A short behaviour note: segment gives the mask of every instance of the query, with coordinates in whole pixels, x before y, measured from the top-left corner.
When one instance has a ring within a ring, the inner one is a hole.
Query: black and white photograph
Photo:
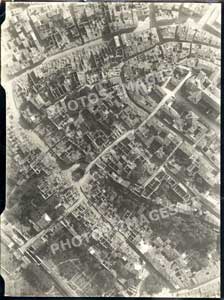
[[[6,202],[4,211],[1,215],[1,273],[5,286],[5,296],[84,297],[137,297],[220,298],[220,202],[221,88],[221,22],[222,4],[213,2],[202,3],[174,2],[106,2],[102,1],[64,2],[17,2],[6,2],[5,19],[1,26],[1,84],[6,94]]]

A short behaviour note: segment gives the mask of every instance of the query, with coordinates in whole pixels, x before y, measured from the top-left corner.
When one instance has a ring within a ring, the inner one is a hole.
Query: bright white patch
[[[44,217],[44,219],[48,222],[52,221],[51,220],[51,219],[45,212]]]

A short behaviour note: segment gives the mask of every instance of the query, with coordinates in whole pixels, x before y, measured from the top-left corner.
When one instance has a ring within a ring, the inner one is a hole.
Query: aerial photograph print
[[[1,217],[1,249],[0,272],[5,284],[5,296],[84,297],[156,297],[191,298],[220,298],[220,207],[221,83],[221,24],[222,4],[213,2],[108,2],[104,1],[62,2],[45,2],[5,2],[5,19],[1,26],[1,84],[6,94],[6,205]]]

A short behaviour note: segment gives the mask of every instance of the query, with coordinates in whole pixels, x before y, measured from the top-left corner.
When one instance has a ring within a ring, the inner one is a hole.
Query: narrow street
[[[63,50],[54,54],[50,56],[46,56],[44,59],[37,63],[35,65],[25,69],[24,71],[21,71],[19,75],[15,76],[11,79],[6,81],[7,82],[13,82],[13,81],[18,79],[23,76],[30,73],[30,72],[34,71],[42,65],[47,63],[55,59],[58,59],[65,56],[70,54],[73,52],[78,51],[83,49],[87,46],[94,46],[101,43],[102,42],[102,38],[99,38],[92,41],[86,43],[77,47],[73,47],[68,49]],[[3,85],[5,85],[4,82],[3,80]],[[3,77],[4,79],[4,76]]]
[[[64,279],[52,270],[48,270],[50,269],[42,262],[40,265],[41,268],[50,276],[52,280],[56,285],[59,291],[63,293],[63,295],[71,297],[76,297],[80,295],[76,294],[75,290],[72,289],[64,280]]]
[[[65,210],[63,214],[56,220],[52,223],[51,224],[48,228],[44,229],[25,243],[19,248],[20,252],[23,253],[29,248],[39,239],[42,237],[51,229],[61,220],[64,218],[74,210],[83,200],[81,197],[77,202],[75,202],[72,206]]]
[[[188,191],[191,195],[192,197],[197,196],[203,207],[207,210],[214,216],[219,220],[220,218],[220,212],[215,209],[216,208],[211,206],[211,205],[204,196],[202,196],[199,192],[197,193],[190,188],[189,186],[185,184],[185,182],[175,175],[169,171],[167,167],[165,167],[166,173],[171,177],[177,182],[180,182]]]
[[[138,128],[139,128],[145,125],[150,119],[156,115],[156,114],[165,103],[172,97],[174,97],[178,90],[181,88],[188,78],[192,77],[190,76],[192,75],[190,69],[189,72],[181,81],[173,91],[169,91],[163,98],[156,107],[150,114],[146,120],[145,120],[140,124]]]
[[[183,96],[179,96],[179,91],[177,91],[175,96],[177,99],[177,101],[181,101],[186,104],[186,109],[191,110],[192,110],[197,114],[198,114],[201,119],[209,126],[210,126],[210,124],[217,134],[221,134],[219,132],[220,129],[218,124],[214,123],[200,112],[195,106],[188,101],[183,98]],[[188,143],[193,146],[195,145],[195,147],[200,154],[203,155],[204,159],[217,170],[218,170],[218,168],[211,159],[210,159],[203,153],[201,151],[197,146],[197,144],[198,140],[194,145],[194,142],[188,137],[172,126],[167,122],[159,118],[157,119],[162,123],[181,138]],[[126,94],[129,98],[131,102],[132,102],[139,108],[148,114],[151,114],[151,111],[141,105],[142,104],[137,103],[129,93]],[[122,80],[123,80],[123,76],[121,75]],[[154,114],[155,118],[157,118],[156,114],[155,116]]]
[[[161,278],[162,278],[169,288],[173,290],[174,288],[174,287],[170,281],[168,281],[166,277],[162,273],[158,271],[155,267],[142,253],[135,245],[127,240],[127,239],[121,231],[117,230],[116,229],[117,234],[121,237],[122,240],[126,241],[126,242],[132,249],[135,253],[145,261],[147,266],[150,270],[154,272]],[[79,191],[81,195],[82,193],[83,198],[90,210],[92,210],[96,216],[103,219],[105,222],[109,224],[111,228],[114,228],[114,226],[105,216],[100,213],[99,212],[94,204],[92,202],[92,206],[89,206],[88,204],[88,200],[81,186]],[[94,206],[94,211],[93,209]]]
[[[189,297],[193,298],[192,292],[196,293],[193,295],[195,295],[199,296],[200,290],[201,288],[206,287],[207,289],[208,285],[214,286],[212,285],[216,284],[220,284],[220,276],[217,276],[217,277],[211,280],[206,281],[203,283],[199,285],[194,287],[191,289],[184,289],[179,291],[172,294],[172,297],[182,297],[180,296],[187,297],[185,296],[189,295]],[[207,297],[209,296],[207,295],[206,295]],[[211,289],[212,291],[212,288]]]
[[[144,184],[144,189],[153,179],[154,178],[160,173],[160,170],[161,172],[164,168],[164,166],[169,160],[175,152],[183,143],[182,139],[176,146],[172,152],[170,153],[166,159],[162,164],[157,170],[157,171],[154,172]]]
[[[90,162],[86,169],[86,173],[88,173],[92,167],[98,160],[99,159],[105,154],[109,151],[116,145],[126,138],[131,135],[134,135],[134,130],[130,130],[128,131],[122,135],[116,140],[101,152],[91,163]]]
[[[43,271],[47,273],[48,277],[49,275],[55,284],[56,282],[56,285],[59,291],[60,291],[66,296],[78,296],[76,295],[75,295],[75,291],[74,291],[64,282],[62,280],[58,274],[55,274],[55,272],[51,270],[44,264],[42,260],[38,257],[38,260],[42,261],[40,262],[42,263],[38,265],[42,268]],[[4,239],[4,233],[2,237],[2,242],[8,247],[9,247],[8,243]],[[29,258],[25,252],[24,255],[28,258],[29,260]],[[10,249],[9,250],[10,252]],[[36,258],[36,255],[35,256]]]
[[[113,148],[113,147],[126,138],[130,135],[134,135],[134,133],[147,123],[150,119],[154,117],[159,110],[170,98],[176,94],[176,93],[181,87],[187,79],[191,76],[191,72],[189,70],[189,72],[184,78],[173,91],[168,92],[159,103],[147,118],[141,123],[139,125],[136,129],[130,130],[128,131],[122,135],[105,149],[88,165],[86,169],[86,173],[88,173],[93,165],[97,162],[98,158],[99,159],[105,154]]]
[[[179,91],[176,95],[176,100],[177,104],[179,102],[183,103],[183,105],[187,110],[192,111],[209,127],[213,129],[219,136],[220,133],[220,125],[214,120],[212,120],[198,109],[198,107],[189,101],[184,98]]]

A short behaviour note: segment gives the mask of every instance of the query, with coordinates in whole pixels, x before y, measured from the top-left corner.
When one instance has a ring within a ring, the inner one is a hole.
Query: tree
[[[156,275],[152,273],[150,273],[145,280],[143,286],[143,292],[146,293],[148,294],[146,295],[151,295],[160,293],[162,291],[162,287],[164,286],[160,281]]]
[[[24,277],[31,285],[33,287],[39,292],[45,292],[49,291],[52,287],[52,282],[47,274],[43,271],[37,265],[33,264],[29,264],[23,271],[23,275]]]
[[[78,181],[82,178],[85,173],[85,169],[84,169],[80,167],[77,168],[77,169],[72,172],[72,178],[74,181]]]
[[[194,273],[195,272],[199,271],[203,268],[204,270],[208,265],[208,263],[209,261],[207,256],[203,255],[198,251],[193,251],[192,259],[190,259],[189,263],[188,261],[188,265]]]

